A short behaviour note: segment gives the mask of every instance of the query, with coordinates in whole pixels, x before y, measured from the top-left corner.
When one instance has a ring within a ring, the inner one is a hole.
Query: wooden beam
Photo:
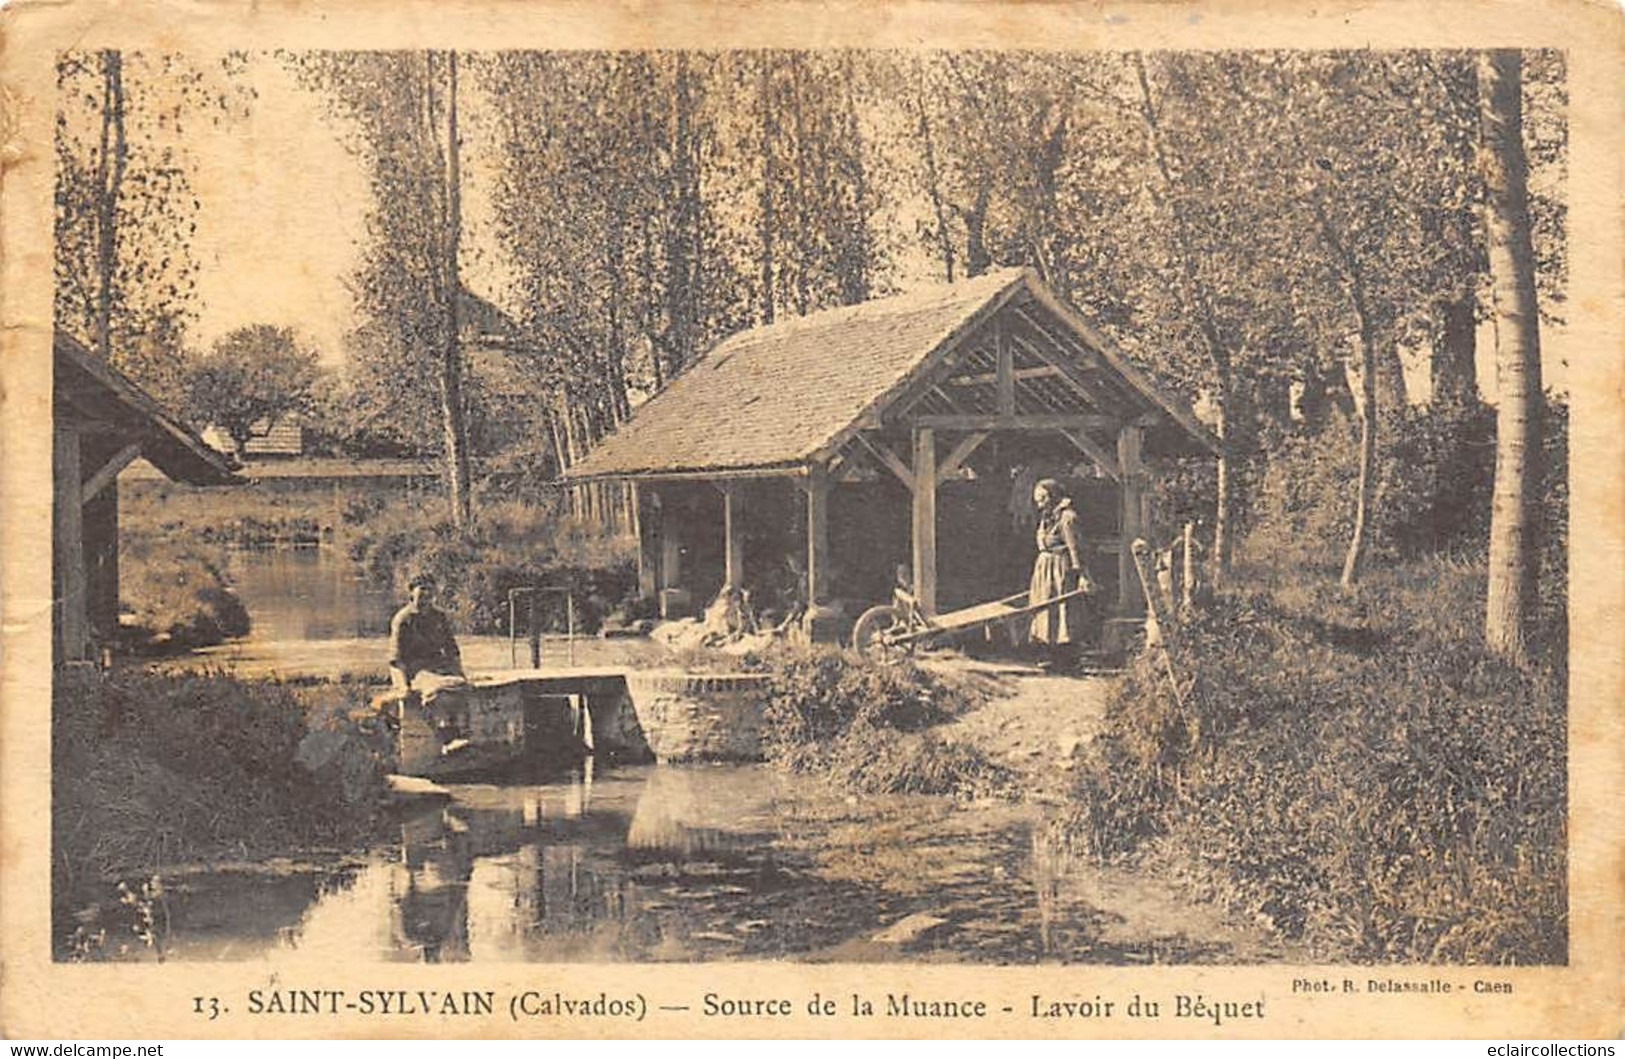
[[[724,497],[724,548],[725,554],[724,573],[724,589],[742,590],[744,586],[743,573],[744,547],[742,491],[735,484],[717,485]]]
[[[1039,345],[1017,338],[1022,349],[1054,369],[1058,377],[1076,394],[1092,408],[1103,409],[1112,405],[1109,395],[1101,393],[1090,380],[1088,371],[1044,349]]]
[[[1146,533],[1147,498],[1144,491],[1144,474],[1142,465],[1143,427],[1125,426],[1118,432],[1117,445],[1121,487],[1121,538],[1123,545],[1119,554],[1119,610],[1122,615],[1137,616],[1144,613],[1144,595],[1140,588],[1131,548],[1133,541]]]
[[[914,488],[912,511],[912,569],[914,594],[920,608],[927,616],[936,614],[937,547],[936,542],[936,462],[934,429],[926,427],[917,429],[914,434],[914,480],[918,485]]]
[[[1014,370],[1014,348],[1008,326],[995,322],[997,409],[1001,415],[1013,416],[1016,411],[1016,399]]]
[[[1074,310],[1041,284],[1033,282],[1026,284],[1036,302],[1086,342],[1092,350],[1130,386],[1152,403],[1159,407],[1184,428],[1191,438],[1214,455],[1222,454],[1222,447],[1217,438],[1171,395],[1165,392],[1129,361],[1126,355],[1104,336],[1090,325]]]
[[[862,433],[858,433],[853,437],[898,478],[905,487],[912,491],[915,487],[915,479],[908,467],[890,448]]]
[[[1104,473],[1114,480],[1121,482],[1122,477],[1118,461],[1105,447],[1096,442],[1085,432],[1074,430],[1059,431]]]
[[[992,414],[962,415],[921,415],[911,418],[915,427],[959,431],[1097,429],[1116,429],[1121,421],[1111,416],[1087,414],[1060,413],[1054,414],[998,415]]]
[[[88,502],[93,499],[105,488],[115,480],[118,474],[141,454],[142,446],[139,442],[127,445],[115,453],[81,485],[81,503]]]
[[[1017,382],[1021,381],[1062,376],[1058,368],[1048,365],[1039,367],[1017,368],[1012,371],[1012,376]],[[957,376],[947,380],[950,385],[960,387],[992,385],[999,380],[996,372],[963,376]]]
[[[990,435],[984,431],[969,435],[961,440],[937,466],[937,482],[946,481],[957,473],[965,461]]]
[[[81,497],[80,436],[73,428],[58,428],[53,431],[53,564],[58,662],[80,661],[89,656],[87,581],[83,537],[83,505]]]
[[[807,552],[807,605],[812,607],[827,598],[829,569],[828,522],[828,495],[830,482],[821,468],[813,467],[806,480]]]

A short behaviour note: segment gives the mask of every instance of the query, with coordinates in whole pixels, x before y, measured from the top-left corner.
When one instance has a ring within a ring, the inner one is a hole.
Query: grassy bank
[[[97,955],[96,932],[127,940],[140,929],[166,874],[179,865],[222,858],[260,857],[321,848],[350,848],[374,835],[382,803],[386,743],[382,735],[362,732],[348,717],[354,694],[324,694],[322,702],[281,684],[243,681],[221,674],[166,675],[128,670],[59,673],[53,690],[52,837],[54,940],[70,954]]]
[[[120,638],[126,650],[141,652],[179,651],[222,643],[225,639],[247,635],[251,618],[231,587],[225,572],[225,556],[221,548],[170,537],[122,534],[119,544],[121,620]]]
[[[1484,571],[1475,564],[1430,558],[1372,574],[1356,595],[1344,595],[1331,575],[1304,571],[1273,584],[1266,575],[1237,578],[1253,590],[1229,595],[1171,639],[1182,706],[1160,665],[1143,659],[1116,691],[1104,732],[1089,748],[1069,827],[1076,841],[1102,858],[1132,861],[1183,880],[1192,890],[1302,942],[1316,957],[1330,961],[1548,963],[1566,960],[1566,698],[1561,664],[1519,670],[1488,655],[1479,644]]]
[[[761,664],[770,677],[770,693],[765,712],[765,749],[772,763],[791,771],[818,775],[852,792],[934,794],[968,798],[1008,792],[1014,780],[1008,769],[991,761],[981,750],[967,743],[945,740],[932,729],[976,707],[984,693],[967,682],[936,676],[905,660],[878,661],[833,648],[783,649],[764,658]]]

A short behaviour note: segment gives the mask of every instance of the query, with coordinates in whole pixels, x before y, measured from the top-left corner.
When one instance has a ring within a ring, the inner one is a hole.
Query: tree
[[[199,205],[185,168],[185,131],[190,123],[240,113],[248,93],[234,84],[242,57],[229,55],[218,68],[226,83],[214,84],[201,68],[171,54],[128,53],[106,50],[62,53],[57,62],[58,109],[56,118],[55,275],[54,323],[166,401],[180,399],[183,334],[191,315],[195,268],[189,249]]]
[[[1484,221],[1497,327],[1497,448],[1491,518],[1485,637],[1490,650],[1515,661],[1526,655],[1526,623],[1535,598],[1540,469],[1542,396],[1539,327],[1527,185],[1527,167],[1522,134],[1522,56],[1517,50],[1504,49],[1481,53],[1478,59],[1483,168],[1485,179]]]
[[[259,324],[239,328],[219,338],[209,352],[188,366],[186,377],[186,406],[195,423],[216,425],[228,435],[240,455],[256,424],[314,408],[314,389],[320,374],[317,353],[300,346],[291,328]]]
[[[463,290],[460,277],[461,225],[457,55],[434,52],[323,52],[284,56],[304,82],[325,90],[333,110],[352,123],[351,147],[367,167],[373,199],[369,235],[354,282],[358,307],[368,322],[368,341],[359,345],[399,371],[399,394],[436,394],[438,408],[401,406],[393,414],[437,418],[442,424],[440,445],[451,518],[460,527],[470,519],[470,472],[458,313]]]

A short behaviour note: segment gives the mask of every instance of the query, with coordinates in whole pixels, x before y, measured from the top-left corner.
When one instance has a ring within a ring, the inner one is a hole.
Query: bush
[[[605,617],[622,607],[636,591],[636,570],[631,544],[554,511],[551,507],[510,500],[484,504],[474,525],[461,532],[441,512],[409,511],[363,524],[352,533],[350,550],[370,579],[404,593],[407,581],[417,572],[431,573],[439,583],[441,601],[463,628],[476,633],[507,632],[509,589],[533,585],[566,591],[574,597],[577,632],[596,633]],[[538,623],[546,631],[563,631],[567,626],[566,599],[561,592],[533,597]],[[520,604],[521,631],[526,630],[525,603]]]
[[[833,649],[785,649],[768,657],[764,664],[770,678],[770,692],[764,716],[764,747],[771,761],[792,771],[821,774],[847,789],[872,793],[917,793],[975,797],[1006,788],[1012,780],[1007,771],[969,744],[946,741],[929,729],[972,709],[980,695],[967,684],[936,677],[906,661],[879,661]]]
[[[1484,539],[1494,458],[1494,411],[1481,403],[1455,410],[1413,406],[1381,418],[1373,521],[1368,524],[1368,556],[1379,559],[1408,557]],[[1286,437],[1270,453],[1258,487],[1256,517],[1251,546],[1256,554],[1282,554],[1315,563],[1336,561],[1352,533],[1358,487],[1358,422],[1336,413],[1319,433]]]
[[[206,546],[180,543],[171,538],[147,538],[131,535],[120,540],[120,581],[121,611],[129,616],[137,631],[138,647],[151,645],[154,639],[175,650],[218,644],[223,640],[246,635],[251,627],[248,613],[229,585],[221,556]]]
[[[1178,632],[1171,649],[1182,682],[1179,702],[1160,663],[1142,659],[1120,685],[1084,765],[1070,829],[1086,848],[1105,858],[1139,857],[1187,880],[1199,891],[1305,942],[1320,959],[1359,961],[1550,963],[1566,960],[1566,716],[1563,684],[1554,669],[1521,670],[1498,661],[1477,647],[1484,571],[1470,564],[1430,561],[1371,578],[1358,597],[1346,597],[1328,585],[1224,599],[1214,609]]]

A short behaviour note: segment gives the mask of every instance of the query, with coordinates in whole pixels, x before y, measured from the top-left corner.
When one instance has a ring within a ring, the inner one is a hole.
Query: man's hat
[[[416,589],[420,587],[434,588],[438,586],[433,575],[426,572],[421,572],[416,574],[409,580],[408,585],[409,590]]]

